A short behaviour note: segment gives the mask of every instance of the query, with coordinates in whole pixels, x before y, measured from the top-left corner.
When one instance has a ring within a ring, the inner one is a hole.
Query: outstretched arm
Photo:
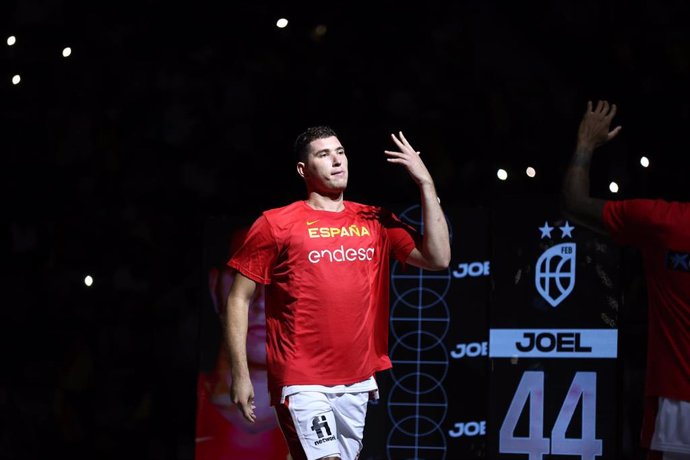
[[[238,272],[235,276],[227,301],[227,310],[225,332],[230,355],[232,380],[230,391],[231,400],[235,403],[245,418],[252,423],[257,419],[254,412],[254,392],[249,373],[246,344],[247,340],[248,316],[249,303],[256,289],[256,283]]]
[[[445,217],[440,204],[431,175],[421,159],[419,152],[415,151],[400,131],[398,137],[391,133],[392,140],[401,151],[385,151],[388,162],[403,165],[419,188],[421,197],[422,220],[424,227],[423,238],[421,247],[413,249],[407,260],[409,264],[428,270],[441,270],[447,268],[450,262],[450,252],[449,233]]]
[[[610,124],[617,111],[616,104],[610,104],[606,101],[598,101],[596,107],[592,109],[592,102],[588,101],[586,111],[579,126],[576,148],[566,172],[563,183],[562,198],[562,210],[570,219],[601,233],[607,233],[601,216],[605,200],[590,197],[590,165],[595,149],[617,136],[621,129],[620,125],[611,131]]]

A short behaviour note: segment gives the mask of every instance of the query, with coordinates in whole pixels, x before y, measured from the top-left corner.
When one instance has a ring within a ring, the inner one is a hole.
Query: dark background
[[[294,171],[290,145],[298,133],[311,124],[330,124],[338,133],[350,156],[351,182],[347,198],[381,204],[416,201],[417,191],[404,172],[386,164],[382,150],[392,147],[388,134],[401,129],[422,153],[445,203],[484,208],[503,198],[555,195],[574,143],[577,125],[588,99],[606,98],[618,104],[623,133],[594,160],[592,192],[609,198],[608,182],[615,179],[622,187],[618,197],[647,196],[687,199],[683,161],[688,149],[690,46],[690,6],[684,1],[643,1],[419,2],[408,5],[390,1],[353,3],[242,1],[222,4],[160,1],[78,2],[44,0],[3,2],[0,6],[0,105],[2,128],[0,151],[3,214],[0,403],[0,458],[38,458],[48,453],[82,458],[190,458],[193,448],[195,386],[203,230],[206,218],[217,215],[248,216],[302,197],[303,187]],[[507,182],[496,181],[496,168],[505,167],[511,175]],[[652,159],[649,170],[638,167],[641,153]],[[530,164],[538,170],[532,181],[522,173]],[[280,16],[291,20],[285,30],[274,27]],[[88,273],[96,282],[88,289],[82,281]],[[18,43],[10,48],[4,40],[15,34]],[[60,56],[64,46],[73,48],[70,58]],[[19,86],[9,82],[14,74],[22,75]]]

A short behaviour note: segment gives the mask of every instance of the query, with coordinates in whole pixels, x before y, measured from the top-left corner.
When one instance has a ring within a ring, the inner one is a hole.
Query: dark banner
[[[618,250],[596,234],[563,218],[555,201],[544,200],[527,203],[516,201],[498,203],[493,207],[492,226],[492,274],[494,286],[490,304],[490,351],[491,363],[488,432],[489,458],[534,460],[550,458],[593,460],[597,458],[617,458],[616,453],[616,362],[618,347],[616,323],[619,309]]]
[[[485,451],[488,386],[488,340],[487,311],[490,277],[488,213],[482,209],[446,209],[446,217],[450,228],[453,258],[448,270],[433,272],[393,264],[391,284],[391,310],[389,346],[393,369],[380,375],[381,400],[369,408],[362,459],[400,459],[404,458],[427,459],[484,458]],[[395,209],[402,220],[423,231],[419,206]]]

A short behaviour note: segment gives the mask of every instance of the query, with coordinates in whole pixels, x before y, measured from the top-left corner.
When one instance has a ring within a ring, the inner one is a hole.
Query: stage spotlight
[[[20,75],[17,74],[12,77],[12,83],[15,85],[19,84],[21,80],[21,79]]]
[[[640,164],[645,168],[649,167],[650,163],[649,159],[645,156],[642,156],[640,160]]]
[[[288,20],[284,18],[280,18],[276,23],[276,26],[281,29],[286,27],[288,24]]]
[[[497,171],[497,175],[498,179],[503,181],[507,180],[508,176],[508,172],[503,169],[500,169]]]
[[[619,189],[619,187],[617,183],[612,181],[609,185],[609,190],[613,193],[618,193]]]
[[[65,47],[62,52],[62,56],[64,57],[68,57],[71,55],[72,51],[70,47]]]
[[[87,275],[84,279],[84,284],[88,287],[92,286],[94,280],[93,279],[90,275]]]
[[[13,46],[16,42],[16,38],[15,36],[11,36],[7,38],[7,45],[9,46]]]
[[[527,176],[531,178],[533,178],[536,176],[536,172],[534,168],[532,167],[527,167],[526,172]]]

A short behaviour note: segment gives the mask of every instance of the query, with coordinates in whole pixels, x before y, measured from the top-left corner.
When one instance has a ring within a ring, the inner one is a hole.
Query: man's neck
[[[310,192],[306,201],[307,204],[312,208],[316,210],[321,210],[333,212],[339,212],[344,210],[344,202],[343,193],[336,195],[323,195],[316,192]]]

